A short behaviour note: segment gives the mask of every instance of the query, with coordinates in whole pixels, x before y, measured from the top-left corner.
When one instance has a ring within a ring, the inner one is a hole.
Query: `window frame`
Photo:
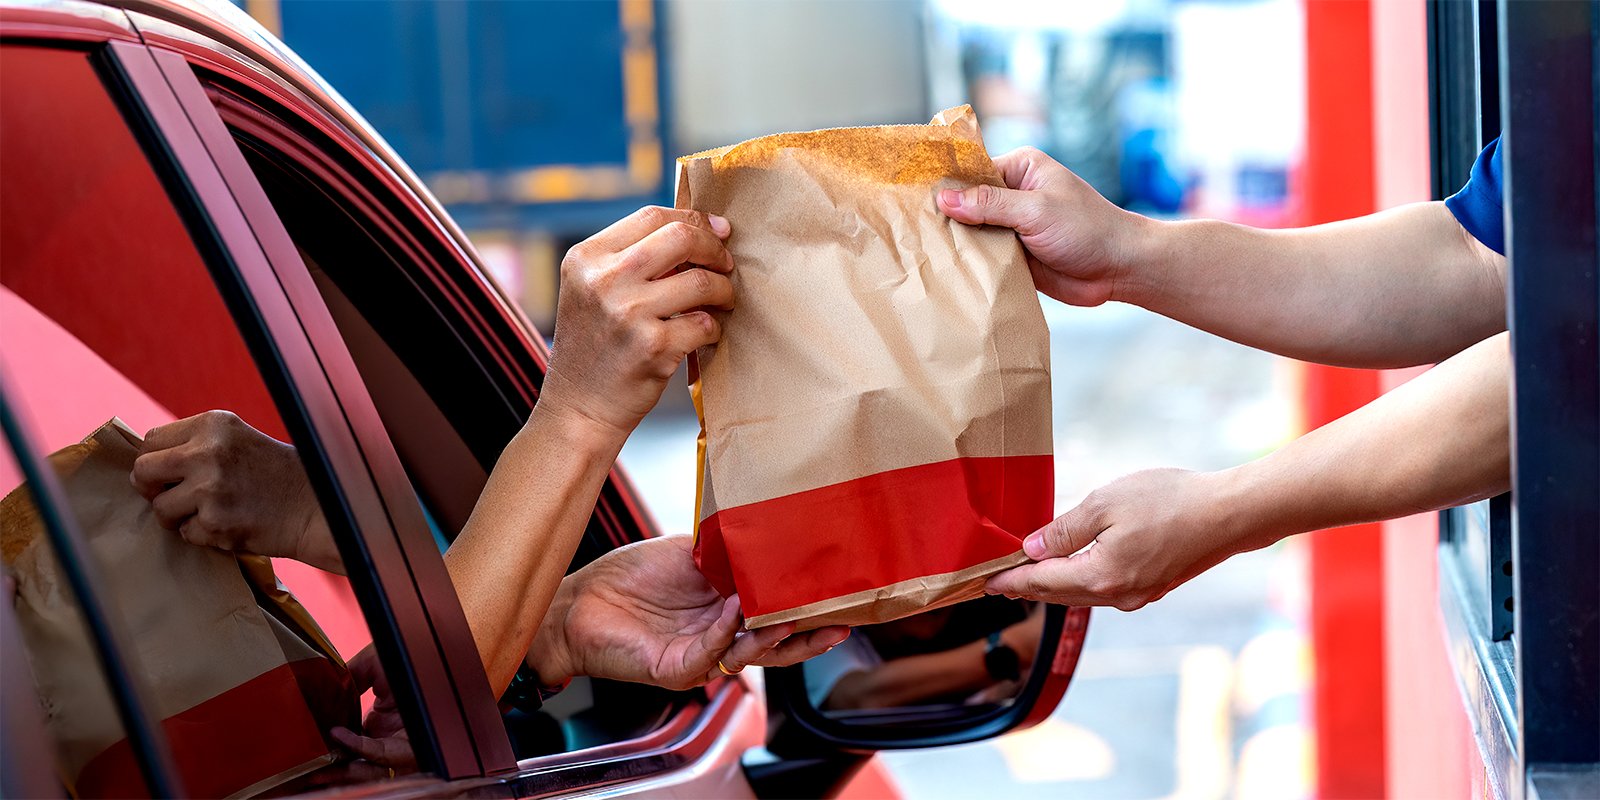
[[[508,413],[507,441],[532,410],[548,358],[540,335],[474,261],[448,225],[435,223],[386,168],[325,120],[308,119],[316,110],[261,83],[214,61],[191,58],[189,66],[224,128],[214,138],[238,129],[295,162],[296,167],[316,177],[364,221],[374,225],[405,252],[402,267],[487,372],[496,379]],[[484,767],[483,774],[508,780],[520,787],[545,784],[554,777],[590,776],[609,784],[624,774],[637,778],[678,769],[695,752],[703,751],[749,688],[739,679],[718,679],[668,714],[661,726],[635,737],[587,748],[511,761],[503,768]],[[359,406],[380,439],[378,455],[401,481],[409,481],[342,337],[297,250],[286,234],[271,265],[303,323],[313,348],[327,361],[350,365],[345,382],[335,387],[347,410]],[[591,529],[610,549],[657,535],[655,526],[619,465],[613,467],[597,501]],[[417,509],[415,558],[441,563],[414,494],[405,483],[409,504]],[[475,719],[486,740],[510,749],[497,708],[490,701],[477,707],[493,713]],[[263,192],[251,224],[283,230]],[[236,176],[261,192],[247,162],[228,138],[229,161],[237,155]],[[460,649],[471,654],[478,681],[487,687],[470,638]],[[441,570],[442,588],[459,614],[453,587]]]
[[[1596,244],[1600,183],[1600,87],[1594,78],[1600,58],[1600,22],[1589,3],[1430,0],[1428,10],[1435,199],[1451,194],[1466,179],[1468,139],[1480,146],[1500,134],[1508,266],[1507,318],[1512,352],[1511,397],[1512,493],[1489,500],[1486,526],[1474,531],[1465,508],[1441,512],[1440,597],[1450,653],[1486,771],[1497,796],[1589,796],[1600,788],[1600,564],[1600,347],[1600,250]],[[1488,559],[1477,558],[1465,544],[1480,544]]]
[[[1447,656],[1453,667],[1482,752],[1489,781],[1503,794],[1515,783],[1515,757],[1518,734],[1517,695],[1512,616],[1505,603],[1512,602],[1510,530],[1510,493],[1439,513],[1438,582],[1439,600],[1447,635]],[[1480,150],[1500,134],[1497,21],[1493,0],[1427,0],[1427,29],[1432,200],[1443,200],[1464,186]]]
[[[1519,787],[1532,795],[1561,788],[1577,797],[1600,790],[1600,579],[1600,378],[1600,248],[1597,243],[1600,179],[1600,88],[1595,81],[1600,30],[1594,3],[1500,1],[1498,9],[1501,118],[1505,121],[1503,168],[1509,284],[1509,322],[1513,370],[1511,423],[1514,504],[1511,512],[1517,649]]]
[[[355,368],[314,347],[310,338],[318,320],[307,320],[295,303],[296,294],[317,293],[285,233],[185,59],[176,53],[144,46],[112,44],[113,64],[172,168],[173,190],[191,194],[197,226],[215,237],[220,262],[230,265],[234,282],[217,281],[266,375],[276,365],[280,380],[268,380],[322,504],[396,699],[416,713],[403,715],[420,770],[448,779],[466,777],[501,767],[493,757],[509,754],[509,746],[485,740],[460,689],[473,687],[473,669],[486,697],[487,683],[462,614],[430,536],[425,539],[427,558],[420,559],[404,515],[421,513],[405,504],[411,490],[375,420],[369,401],[364,409],[347,391]],[[306,283],[287,282],[277,264],[292,258]],[[470,657],[472,670],[461,666]]]

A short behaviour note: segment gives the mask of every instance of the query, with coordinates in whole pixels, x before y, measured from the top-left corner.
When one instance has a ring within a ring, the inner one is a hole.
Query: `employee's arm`
[[[1436,510],[1493,496],[1509,489],[1509,334],[1501,333],[1473,346],[1360,409],[1306,435],[1264,458],[1229,470],[1207,473],[1168,469],[1133,473],[1091,493],[1081,504],[1025,540],[1024,549],[1036,562],[998,574],[987,584],[990,592],[1072,605],[1106,605],[1132,611],[1234,554],[1264,547],[1290,535]]]
[[[1505,328],[1505,259],[1476,241],[1441,203],[1420,203],[1346,221],[1299,229],[1267,230],[1211,220],[1168,222],[1154,220],[1114,207],[1077,176],[1039,151],[1027,148],[995,159],[1010,190],[986,185],[941,193],[937,203],[954,220],[1015,228],[1027,249],[1034,280],[1041,292],[1073,305],[1096,305],[1111,299],[1134,304],[1246,345],[1308,361],[1356,367],[1400,367],[1439,361]]]

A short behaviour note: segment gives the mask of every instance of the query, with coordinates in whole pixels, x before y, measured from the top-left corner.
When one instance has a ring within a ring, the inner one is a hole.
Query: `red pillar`
[[[1382,542],[1378,525],[1365,525],[1313,534],[1310,541],[1311,621],[1315,671],[1312,702],[1316,737],[1317,795],[1324,800],[1383,797],[1385,785]],[[1375,210],[1371,11],[1368,0],[1306,0],[1307,128],[1303,194],[1304,224],[1314,224],[1368,214]],[[1377,372],[1309,366],[1305,384],[1306,423],[1314,428],[1350,412],[1379,395]]]

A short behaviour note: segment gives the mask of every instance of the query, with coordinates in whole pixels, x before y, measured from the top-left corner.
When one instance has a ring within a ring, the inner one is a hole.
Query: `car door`
[[[47,10],[7,10],[0,18],[0,101],[5,109],[3,257],[3,418],[15,465],[2,475],[8,491],[24,480],[39,525],[7,517],[5,534],[19,558],[39,542],[32,572],[8,559],[7,575],[26,645],[5,650],[7,676],[30,675],[44,702],[44,719],[6,721],[6,749],[33,737],[54,745],[53,758],[42,764],[78,796],[175,795],[306,789],[393,779],[395,773],[344,770],[320,731],[304,744],[324,749],[317,762],[275,764],[271,787],[234,785],[242,764],[295,755],[280,748],[296,708],[247,692],[220,706],[214,700],[259,683],[216,676],[252,674],[209,637],[159,649],[152,631],[172,633],[171,619],[204,619],[204,604],[140,606],[161,585],[194,586],[160,561],[107,559],[83,533],[97,525],[92,512],[114,502],[53,477],[42,456],[69,447],[116,416],[131,437],[211,409],[226,409],[260,433],[296,447],[295,477],[309,484],[338,544],[348,579],[278,560],[279,579],[321,614],[338,656],[350,658],[371,641],[397,697],[423,775],[404,783],[483,774],[482,761],[510,752],[474,739],[458,692],[472,681],[451,678],[443,646],[451,632],[422,609],[441,606],[404,558],[381,481],[367,465],[355,421],[346,414],[327,376],[338,369],[319,361],[249,226],[150,52],[118,13],[69,3]],[[40,631],[67,631],[74,647],[51,649]],[[53,575],[69,576],[70,592],[54,593]],[[299,680],[274,666],[256,677]],[[59,611],[61,628],[34,624]],[[62,675],[83,679],[59,686]]]
[[[486,278],[456,237],[405,183],[317,107],[276,84],[196,52],[196,42],[162,37],[169,29],[140,21],[147,37],[174,50],[156,54],[192,119],[205,116],[209,148],[258,234],[274,252],[273,269],[322,362],[338,365],[332,381],[343,408],[373,439],[362,444],[372,471],[389,474],[407,513],[390,513],[409,524],[409,560],[422,583],[421,562],[433,563],[464,524],[500,451],[526,420],[542,380],[544,355],[541,339]],[[655,780],[693,782],[723,797],[746,794],[737,756],[760,741],[761,708],[743,680],[724,680],[688,693],[581,677],[539,711],[498,713],[492,698],[478,694],[469,709],[498,729],[489,733],[515,757],[501,762],[484,757],[481,774],[502,780],[507,790],[523,796]],[[653,533],[649,522],[619,470],[613,470],[570,569],[577,569],[608,550]],[[476,656],[469,640],[459,651]]]

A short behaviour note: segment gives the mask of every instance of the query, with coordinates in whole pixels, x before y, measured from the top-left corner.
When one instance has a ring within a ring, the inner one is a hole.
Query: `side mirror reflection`
[[[1045,632],[1045,605],[999,597],[984,597],[890,622],[856,628],[849,639],[831,651],[803,664],[805,691],[810,704],[832,719],[848,719],[869,712],[908,708],[1002,706],[1013,702],[1031,672]]]

